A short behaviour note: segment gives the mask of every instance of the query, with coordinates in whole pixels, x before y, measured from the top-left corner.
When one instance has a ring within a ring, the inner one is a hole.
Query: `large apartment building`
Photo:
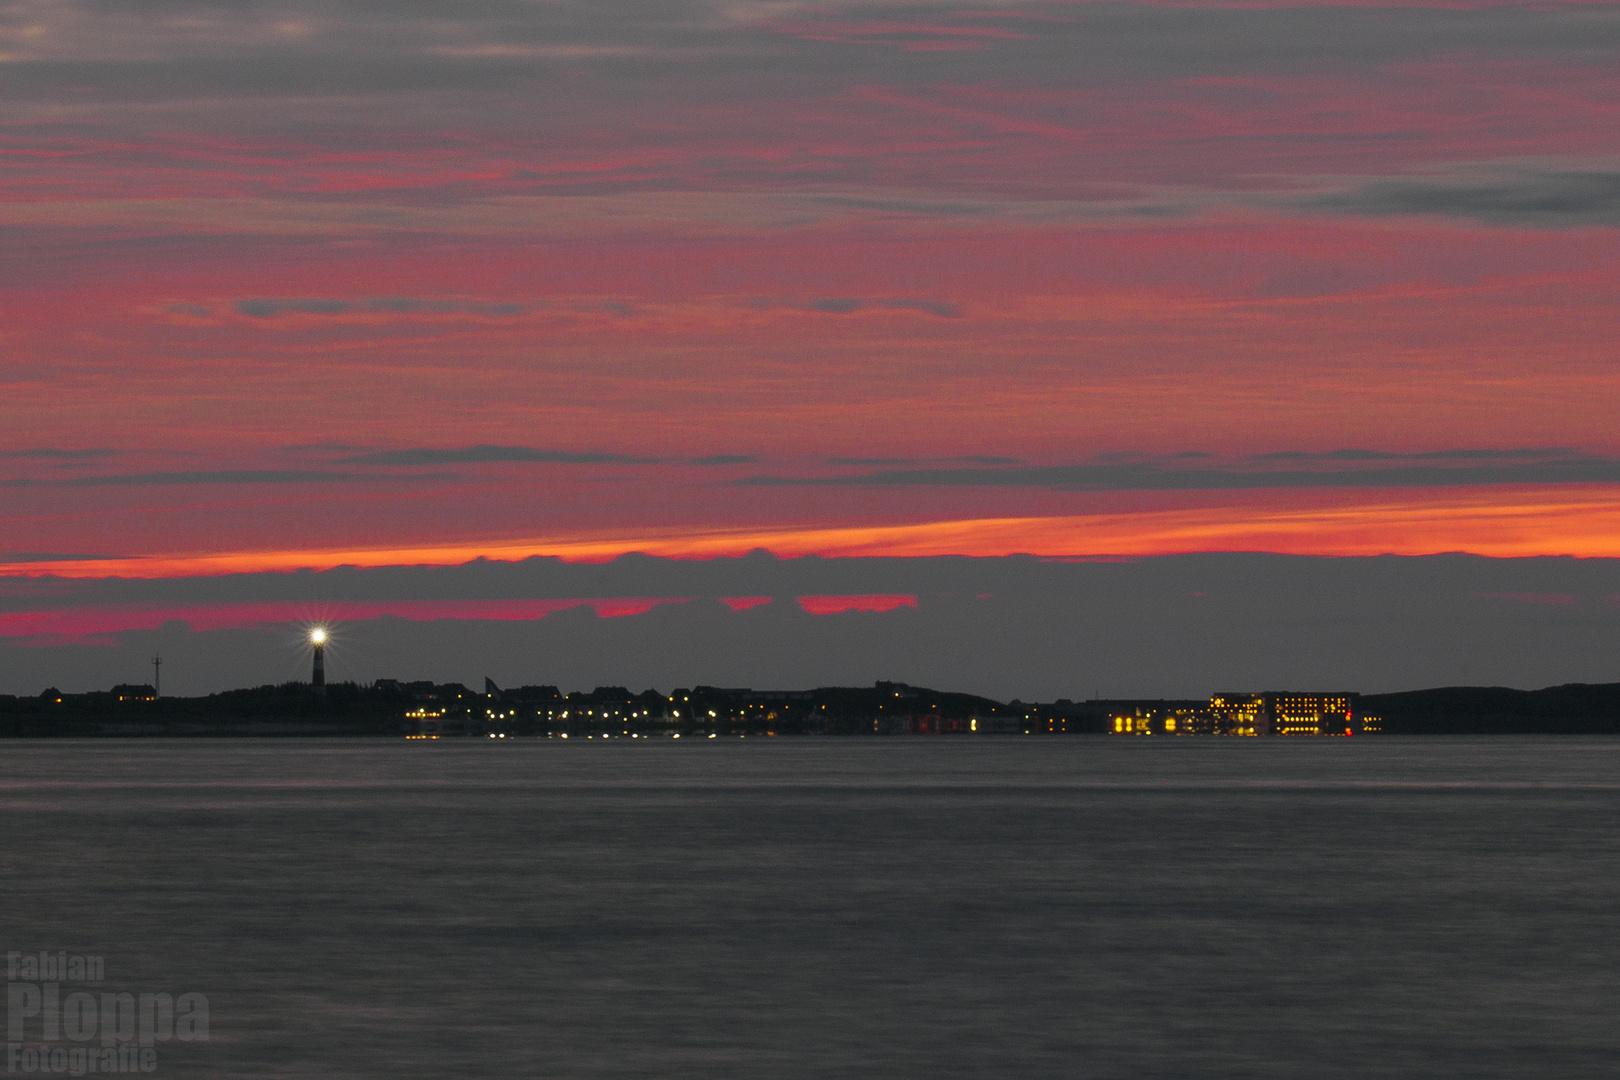
[[[1244,736],[1356,735],[1379,732],[1379,719],[1360,712],[1357,694],[1348,692],[1269,691],[1265,692],[1225,692],[1212,695],[1206,708],[1168,709],[1137,708],[1130,713],[1120,712],[1111,718],[1110,729],[1113,734],[1233,735]]]

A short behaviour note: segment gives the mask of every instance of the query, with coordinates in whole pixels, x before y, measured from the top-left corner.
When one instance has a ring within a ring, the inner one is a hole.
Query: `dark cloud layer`
[[[1019,458],[988,455],[969,455],[963,456],[922,459],[916,458],[832,457],[827,459],[827,463],[835,466],[858,467],[912,465],[917,465],[925,463],[948,463],[971,464],[986,466],[1000,466],[1020,464]]]
[[[1620,483],[1620,460],[1593,456],[1569,456],[1547,451],[1451,451],[1406,455],[1371,451],[1349,450],[1315,454],[1289,452],[1269,454],[1237,463],[1184,467],[1182,457],[1053,466],[888,469],[833,477],[815,476],[756,475],[735,481],[743,486],[1032,487],[1078,490],[1196,490],[1355,487],[1435,487],[1516,484]],[[1281,461],[1311,464],[1313,468],[1256,467]],[[1449,461],[1463,461],[1469,464],[1442,464]]]
[[[969,455],[922,458],[876,457],[832,457],[823,460],[839,473],[760,473],[722,482],[741,487],[931,487],[1038,488],[1084,491],[1161,491],[1288,488],[1449,487],[1513,484],[1620,483],[1620,460],[1561,448],[1457,449],[1404,453],[1349,448],[1331,451],[1278,451],[1227,460],[1200,451],[1157,455],[1121,451],[1097,455],[1088,462],[1066,465],[1028,465],[1011,456]],[[254,468],[161,471],[62,477],[21,477],[0,481],[2,488],[319,483],[452,479],[451,474],[399,472],[392,470],[463,464],[617,465],[718,467],[759,464],[757,455],[725,453],[690,457],[649,457],[611,451],[576,451],[513,445],[479,444],[461,447],[411,447],[353,453],[337,458],[335,464],[386,468],[386,472],[299,468]]]
[[[1348,131],[1317,131],[1309,114],[1276,121],[1235,122],[1249,96],[1258,102],[1288,94],[1268,79],[1345,77],[1373,86],[1387,70],[1401,80],[1423,64],[1603,70],[1620,51],[1620,4],[1509,5],[1468,8],[1339,5],[1217,6],[1141,3],[1016,3],[995,10],[964,2],[788,5],[669,0],[601,6],[480,0],[454,8],[343,2],[107,4],[98,0],[22,0],[0,9],[0,123],[16,120],[19,144],[64,133],[63,110],[121,136],[119,158],[135,129],[265,135],[262,186],[273,189],[308,165],[315,172],[289,187],[294,203],[447,205],[524,190],[554,195],[759,190],[800,200],[781,214],[790,222],[840,210],[954,220],[1169,221],[1232,208],[1375,216],[1424,215],[1510,226],[1552,227],[1620,225],[1620,171],[1588,154],[1613,147],[1567,141],[1550,151],[1588,157],[1410,176],[1460,154],[1530,153],[1525,132],[1493,135],[1468,118],[1472,151],[1463,151],[1430,128],[1445,101],[1415,100],[1412,117],[1371,115]],[[1091,138],[1116,139],[1041,97],[1169,80],[1238,80],[1212,88],[1208,138],[1173,135],[1190,153],[1184,170],[1149,165],[1168,131],[1145,130],[1139,157],[1084,152]],[[434,313],[505,319],[527,311],[522,304],[413,298],[245,297],[231,307],[245,318]],[[774,103],[848,118],[842,136],[818,124],[805,143],[741,129],[737,148],[705,150],[702,163],[665,160],[672,142],[701,143],[719,111]],[[964,164],[1018,142],[1010,168],[1034,167],[1029,186],[938,165],[895,168],[859,132],[876,127],[911,130],[942,161],[956,146]],[[801,302],[803,309],[837,315],[881,307],[956,318],[964,312],[948,301],[831,295]],[[500,159],[499,169],[474,178],[399,167],[404,155],[429,160],[459,145],[446,131],[467,132],[466,160]],[[362,185],[320,178],[331,145],[357,139],[377,163]],[[1372,176],[1340,180],[1279,165],[1277,147],[1291,143],[1328,168],[1365,160]],[[174,145],[128,156],[125,165],[170,153],[161,171],[198,169],[195,147]],[[1260,155],[1250,176],[1213,148],[1247,138]],[[1366,159],[1315,155],[1328,139],[1349,139],[1368,149]],[[1072,155],[1073,186],[1046,176],[1056,155]],[[356,221],[409,228],[410,215],[356,213]],[[1474,75],[1494,94],[1520,77]],[[206,317],[208,304],[175,303],[171,312]],[[1371,106],[1349,90],[1344,116]],[[608,301],[603,310],[630,315],[626,302]]]
[[[691,597],[637,616],[603,619],[584,607],[525,622],[380,619],[340,626],[327,665],[335,678],[431,678],[479,685],[486,674],[502,685],[544,682],[586,689],[596,685],[800,687],[894,679],[1000,697],[1191,696],[1238,688],[1344,688],[1371,692],[1467,683],[1533,687],[1572,681],[1613,681],[1613,643],[1620,627],[1620,560],[1554,558],[1498,560],[1469,556],[1338,558],[1211,554],[1100,563],[1053,562],[1035,558],[779,559],[759,555],[690,563],[630,555],[605,565],[562,564],[555,560],[154,581],[81,582],[70,596],[0,599],[0,611],[97,604],[216,603],[262,599],[306,601],[316,618],[321,600],[618,596]],[[24,647],[0,640],[0,692],[36,693],[49,684],[73,691],[144,679],[154,649],[163,652],[165,687],[184,694],[307,676],[307,658],[287,627],[194,633],[176,622],[161,630],[117,634],[97,645]],[[884,613],[806,614],[791,598],[802,594],[916,594],[919,606]],[[735,613],[713,597],[774,596],[778,601]]]
[[[76,561],[99,561],[109,559],[123,559],[131,556],[77,553],[73,554],[34,552],[0,552],[0,563],[16,564],[69,562]]]
[[[603,5],[477,1],[455,6],[375,5],[364,0],[241,5],[202,1],[155,4],[18,3],[0,15],[16,59],[0,67],[0,96],[14,103],[60,96],[70,88],[120,93],[134,102],[233,97],[302,99],[362,95],[481,94],[551,76],[589,72],[626,94],[666,94],[670,78],[708,81],[713,95],[736,97],[838,83],[1008,80],[1052,85],[1126,77],[1187,76],[1372,67],[1442,55],[1469,54],[1511,58],[1573,53],[1603,60],[1620,50],[1620,12],[1611,4],[1463,9],[1340,6],[1265,8],[1120,4],[1016,4],[996,12],[971,3],[829,5],[799,8],[717,5],[700,0]],[[45,27],[46,34],[21,34],[28,25]]]
[[[324,299],[249,300],[236,301],[235,310],[240,314],[256,318],[271,318],[278,315],[290,313],[324,315],[343,314],[354,311],[355,305],[347,301]]]
[[[1305,201],[1310,208],[1367,216],[1418,215],[1468,219],[1490,225],[1549,227],[1620,226],[1620,170],[1519,168],[1483,175],[1461,172],[1443,176],[1374,180],[1350,189]]]
[[[959,318],[962,312],[958,305],[936,301],[917,299],[878,299],[874,300],[854,298],[825,298],[813,301],[806,306],[810,310],[836,314],[850,314],[868,307],[891,310],[915,310],[945,318]]]
[[[233,306],[237,313],[251,318],[268,319],[286,314],[341,315],[361,313],[408,314],[465,314],[485,316],[512,316],[524,313],[528,308],[526,304],[513,303],[385,297],[351,301],[325,298],[251,299],[237,300]],[[207,314],[209,309],[196,305],[180,305],[183,314]]]
[[[360,475],[316,470],[280,469],[236,469],[229,470],[173,471],[86,476],[59,480],[16,479],[0,482],[0,486],[17,487],[93,487],[239,484],[325,483],[366,479]]]
[[[394,466],[416,466],[471,463],[507,463],[618,464],[647,463],[653,460],[613,453],[599,452],[576,452],[484,444],[459,448],[411,448],[362,454],[343,459],[345,463]]]
[[[1256,454],[1249,460],[1304,462],[1472,461],[1485,460],[1498,461],[1568,459],[1581,457],[1579,450],[1567,447],[1542,447],[1536,448],[1482,449],[1453,449],[1405,453],[1352,448],[1321,452],[1297,451],[1279,451]],[[1189,452],[1171,456],[1175,458],[1213,458],[1209,453]]]
[[[6,451],[0,451],[0,459],[33,460],[64,462],[82,461],[113,456],[117,451],[105,448],[81,449],[46,448],[32,448]]]
[[[614,111],[668,105],[746,105],[764,100],[824,96],[866,86],[1001,85],[1052,88],[1126,84],[1141,80],[1371,72],[1393,66],[1454,58],[1602,65],[1620,53],[1620,7],[1606,3],[1461,9],[1357,6],[1246,7],[1140,4],[1015,4],[997,11],[974,4],[720,5],[700,0],[601,5],[488,1],[433,8],[364,2],[237,4],[199,1],[157,4],[21,1],[0,9],[0,39],[9,55],[0,66],[0,121],[57,120],[61,107],[144,126],[253,130],[362,126],[478,127],[575,122],[607,126]],[[579,193],[681,186],[667,179],[580,178]]]
[[[688,459],[689,464],[701,466],[720,466],[757,463],[758,458],[751,455],[727,454],[717,454]]]

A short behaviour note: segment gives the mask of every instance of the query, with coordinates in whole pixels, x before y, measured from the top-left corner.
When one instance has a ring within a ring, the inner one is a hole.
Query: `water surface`
[[[181,1077],[1613,1077],[1619,1056],[1620,740],[1578,738],[1241,740],[966,738],[391,742],[321,740],[12,742],[0,744],[0,946],[104,955],[110,988],[206,993],[212,1009],[211,1042],[161,1045],[158,1074]]]

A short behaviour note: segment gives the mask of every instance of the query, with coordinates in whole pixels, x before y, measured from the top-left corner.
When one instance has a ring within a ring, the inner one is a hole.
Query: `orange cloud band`
[[[88,560],[0,563],[0,574],[27,576],[166,578],[353,566],[454,565],[477,559],[515,560],[541,555],[573,562],[604,562],[630,552],[682,559],[708,559],[765,549],[779,556],[888,557],[1040,555],[1049,557],[1157,555],[1214,551],[1259,551],[1319,556],[1417,555],[1459,551],[1497,557],[1547,556],[1620,557],[1620,486],[1582,486],[1452,491],[1404,491],[1376,501],[1326,506],[1240,506],[1064,516],[984,518],[895,525],[744,527],[659,530],[408,546],[215,552]]]

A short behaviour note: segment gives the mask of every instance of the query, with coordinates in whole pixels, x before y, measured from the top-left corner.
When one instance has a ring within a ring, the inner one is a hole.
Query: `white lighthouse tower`
[[[315,628],[310,633],[310,641],[313,647],[312,687],[318,695],[324,696],[325,679],[324,660],[324,647],[328,639],[328,634],[325,628]]]

